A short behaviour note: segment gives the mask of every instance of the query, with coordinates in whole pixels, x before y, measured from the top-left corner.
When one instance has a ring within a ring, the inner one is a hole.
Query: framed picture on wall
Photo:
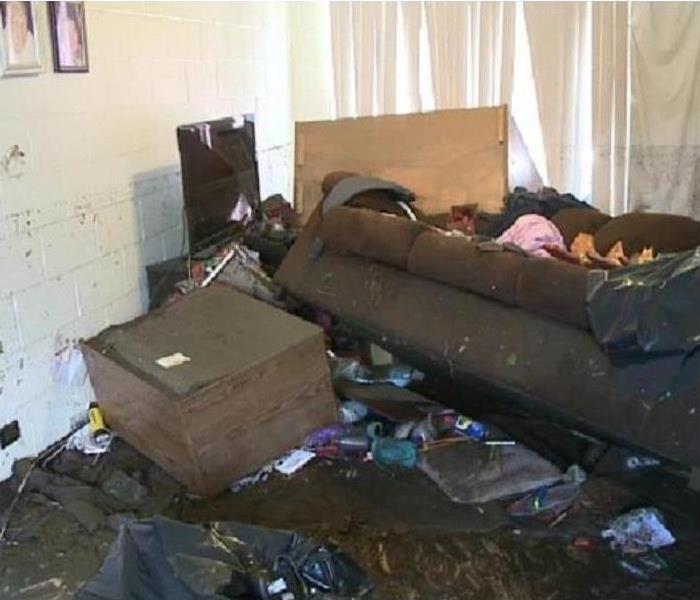
[[[89,71],[84,2],[61,2],[49,2],[49,19],[53,50],[54,66],[54,71],[61,73],[83,73]]]
[[[4,76],[36,73],[42,70],[41,54],[36,16],[36,3],[25,1],[0,1],[0,73]]]

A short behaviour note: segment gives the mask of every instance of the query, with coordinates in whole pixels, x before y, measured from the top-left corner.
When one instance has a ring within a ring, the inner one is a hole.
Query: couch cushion
[[[657,253],[676,252],[692,249],[700,245],[700,223],[688,217],[675,215],[651,213],[629,213],[612,219],[605,225],[599,229],[595,235],[595,245],[598,252],[605,255],[616,242],[622,240],[626,256],[641,252],[646,246],[652,246]]]
[[[385,263],[406,270],[407,256],[418,235],[428,230],[429,226],[421,222],[364,209],[344,207],[335,207],[323,219],[319,229],[319,236],[328,247],[334,250],[348,252]]]
[[[420,235],[413,246],[408,259],[408,271],[418,276],[427,278],[512,305],[516,304],[515,288],[518,274],[523,265],[529,259],[518,254],[506,251],[496,252],[483,251],[464,237],[455,235],[448,235],[441,232],[430,231]]]
[[[516,285],[516,304],[522,308],[583,328],[589,328],[586,307],[586,296],[588,271],[583,267],[551,259],[534,257],[525,261],[519,273]]]
[[[567,248],[570,246],[574,238],[580,233],[594,234],[603,226],[612,219],[609,215],[593,210],[581,208],[570,208],[561,210],[550,219],[557,227],[561,233]]]

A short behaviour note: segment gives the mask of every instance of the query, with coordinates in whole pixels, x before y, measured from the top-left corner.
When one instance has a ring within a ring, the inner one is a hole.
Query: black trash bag
[[[234,522],[222,522],[205,525],[192,525],[159,517],[125,523],[97,575],[76,594],[76,600],[224,600],[228,598],[255,599],[357,598],[367,594],[372,587],[364,572],[349,556],[327,544],[322,544],[293,532],[272,529]]]
[[[596,339],[613,359],[628,360],[649,358],[674,354],[687,355],[700,345],[700,311],[698,307],[700,296],[700,248],[677,254],[663,256],[643,265],[624,267],[606,271],[594,270],[589,272],[587,299],[587,309],[590,323]]]
[[[496,215],[481,215],[489,222],[484,233],[494,238],[498,237],[514,224],[518,218],[527,214],[538,214],[549,219],[562,209],[573,208],[584,208],[596,211],[595,208],[571,194],[559,194],[554,188],[545,188],[538,192],[531,192],[521,187],[517,187],[506,197],[502,212]]]

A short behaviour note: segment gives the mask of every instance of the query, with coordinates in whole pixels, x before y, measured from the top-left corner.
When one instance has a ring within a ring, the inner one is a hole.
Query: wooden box
[[[321,328],[223,285],[217,284],[192,293],[180,302],[148,314],[129,323],[109,328],[83,345],[91,383],[108,425],[120,436],[164,468],[194,493],[210,496],[227,488],[232,482],[299,444],[309,431],[337,420],[337,414]],[[157,359],[179,352],[191,359],[186,363],[166,369],[155,363]]]

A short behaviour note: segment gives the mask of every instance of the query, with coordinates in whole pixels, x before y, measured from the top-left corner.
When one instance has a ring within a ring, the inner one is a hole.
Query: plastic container
[[[367,407],[363,404],[354,400],[349,400],[342,403],[339,409],[339,415],[341,422],[346,424],[355,423],[365,418],[368,413]]]
[[[391,438],[376,438],[372,443],[371,449],[373,461],[380,467],[390,468],[394,467],[407,468],[412,468],[416,465],[418,456],[416,447],[412,442],[404,440],[398,440]]]
[[[368,437],[362,436],[348,435],[340,438],[335,442],[340,454],[345,457],[363,457],[370,450],[370,441]]]
[[[429,415],[415,426],[411,432],[409,437],[411,441],[419,446],[421,446],[428,442],[434,441],[438,437],[438,433]]]
[[[483,441],[486,437],[488,432],[486,427],[483,423],[473,420],[468,417],[460,415],[455,424],[455,430],[465,436],[476,441]]]

